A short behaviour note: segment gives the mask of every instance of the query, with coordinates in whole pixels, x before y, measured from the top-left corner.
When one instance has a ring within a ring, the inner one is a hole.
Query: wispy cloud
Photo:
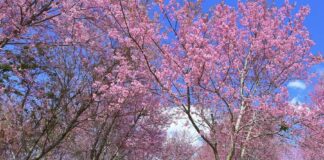
[[[200,136],[195,129],[191,124],[186,114],[179,108],[171,108],[167,110],[166,114],[168,114],[172,119],[173,123],[171,123],[167,130],[167,136],[168,138],[172,138],[175,134],[180,134],[185,132],[186,134],[186,136],[190,137],[192,140],[192,144],[196,146],[201,146],[203,145],[203,141],[200,138]],[[202,121],[202,119],[198,116],[196,114],[192,114],[193,118],[198,121]],[[207,133],[208,133],[208,129],[202,126],[199,126],[201,129]],[[192,112],[196,112],[197,111],[193,106],[192,111]]]
[[[300,114],[307,114],[311,113],[311,112],[310,108],[306,107],[308,106],[303,104],[306,104],[302,102],[299,98],[300,97],[294,97],[293,99],[289,101],[289,103],[292,108],[291,108],[295,113]]]
[[[290,104],[297,107],[298,106],[300,106],[304,104],[300,99],[299,97],[296,97],[292,98],[289,102]]]
[[[290,88],[301,89],[303,90],[306,89],[306,84],[303,82],[299,80],[296,80],[289,82],[287,86]]]

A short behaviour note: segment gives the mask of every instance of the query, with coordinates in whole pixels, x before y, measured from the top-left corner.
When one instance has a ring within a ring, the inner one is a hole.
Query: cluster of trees
[[[321,57],[313,55],[310,51],[313,43],[303,23],[310,9],[302,6],[296,13],[294,6],[287,1],[281,7],[263,0],[238,2],[238,7],[233,7],[223,3],[218,4],[205,13],[201,8],[201,0],[193,1],[105,0],[0,0],[0,159],[94,159],[128,159],[132,160],[153,159],[201,160],[212,159],[278,159],[289,156],[297,150],[304,159],[324,159],[324,79],[320,78],[311,96],[311,102],[297,106],[289,103],[286,85],[290,80],[298,79],[307,80],[309,68],[313,65],[324,61]],[[184,114],[203,144],[198,146],[191,143],[191,139],[181,132],[169,139],[166,131],[172,120],[169,108],[177,108]]]

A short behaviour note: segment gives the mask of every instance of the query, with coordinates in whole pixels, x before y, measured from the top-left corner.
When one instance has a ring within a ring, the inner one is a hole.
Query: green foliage
[[[24,69],[22,70],[27,69],[34,69],[38,66],[34,63],[21,63],[20,68],[20,69]]]
[[[47,97],[53,99],[51,98],[55,98],[55,94],[53,92],[50,92],[46,93],[46,95]]]
[[[288,131],[289,127],[285,124],[281,124],[280,127],[280,131],[284,131],[284,132]]]
[[[0,70],[3,72],[7,72],[12,71],[12,67],[8,64],[0,64]]]

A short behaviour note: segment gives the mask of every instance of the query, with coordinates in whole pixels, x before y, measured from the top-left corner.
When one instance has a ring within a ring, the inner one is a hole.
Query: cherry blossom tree
[[[314,90],[311,96],[312,98],[312,104],[307,107],[308,108],[302,111],[302,115],[300,116],[302,129],[300,132],[302,139],[301,137],[300,144],[301,150],[303,151],[303,155],[305,159],[323,159],[324,157],[323,153],[321,151],[323,150],[324,124],[323,120],[324,120],[323,116],[324,116],[323,112],[324,98],[324,83],[323,76],[320,76],[319,79],[318,83],[315,85]]]
[[[200,0],[189,1],[105,0],[73,0],[69,1],[57,0],[5,0],[0,2],[0,100],[0,157],[6,159],[151,159],[278,159],[287,144],[297,143],[307,158],[312,159],[322,156],[318,151],[323,148],[321,141],[323,128],[322,116],[323,108],[321,81],[317,86],[313,96],[314,105],[298,112],[288,102],[287,82],[296,79],[307,79],[308,68],[319,61],[310,51],[313,43],[303,22],[309,13],[309,7],[302,7],[297,10],[287,1],[281,6],[260,0],[238,2],[238,7],[229,6],[223,2],[218,4],[207,12],[202,11]],[[163,113],[169,107],[179,107],[187,118],[204,143],[202,147],[193,146],[181,136],[166,140],[166,128],[170,122],[170,115]]]
[[[167,140],[166,140],[163,152],[161,153],[163,154],[162,159],[169,160],[196,160],[198,156],[198,154],[200,147],[194,143],[195,139],[195,138],[191,136],[188,132],[184,131],[177,131],[173,133],[172,134]]]
[[[16,55],[8,51],[7,65],[11,67],[3,72],[5,88],[1,103],[1,132],[4,136],[1,140],[1,157],[6,158],[15,157],[20,159],[63,158],[71,158],[76,159],[83,158],[100,159],[107,158],[112,159],[126,157],[134,157],[132,159],[143,159],[139,157],[158,156],[158,152],[162,145],[164,137],[163,127],[166,123],[157,97],[151,94],[146,86],[145,76],[131,77],[126,75],[124,80],[117,78],[123,66],[116,63],[127,63],[120,60],[106,59],[100,55],[94,54],[83,55],[78,52],[73,52],[70,47],[56,47],[47,50],[43,54],[44,48],[40,48]],[[127,56],[127,52],[122,52],[121,57]],[[111,74],[112,78],[108,78],[107,74]],[[32,53],[39,56],[31,57]],[[136,61],[128,63],[135,65]],[[130,67],[129,71],[134,70]]]
[[[113,34],[122,28],[118,24],[117,15],[132,10],[137,6],[123,10],[112,11],[113,5],[120,6],[119,1],[108,3],[100,1],[17,1],[13,2],[5,1],[1,3],[1,7],[7,8],[1,18],[1,53],[2,57],[1,62],[1,120],[1,157],[8,159],[41,159],[46,158],[63,159],[108,159],[124,158],[133,159],[153,158],[159,156],[158,152],[161,148],[164,137],[163,126],[168,123],[160,112],[163,111],[156,94],[151,92],[152,84],[136,49],[128,44],[123,34]],[[16,24],[18,19],[23,19],[21,23]]]
[[[269,138],[274,138],[289,130],[290,122],[286,117],[290,114],[287,100],[287,91],[285,87],[286,82],[293,79],[303,79],[308,67],[315,63],[315,58],[310,52],[310,48],[313,44],[308,32],[302,23],[309,12],[309,7],[301,7],[297,13],[293,12],[293,6],[287,2],[279,7],[268,4],[265,0],[255,1],[239,2],[237,9],[222,3],[217,5],[207,14],[201,13],[200,2],[179,2],[171,1],[167,4],[160,2],[159,7],[165,21],[161,25],[164,31],[173,33],[165,38],[167,43],[159,42],[151,38],[160,54],[162,61],[159,65],[149,64],[149,69],[165,96],[174,105],[181,107],[188,117],[197,132],[213,151],[215,159],[227,159],[248,158],[249,153]],[[193,114],[201,115],[203,120],[199,121],[193,118]],[[205,126],[209,128],[207,132],[201,128]],[[198,111],[194,114],[192,108]],[[135,44],[139,42],[132,40]]]

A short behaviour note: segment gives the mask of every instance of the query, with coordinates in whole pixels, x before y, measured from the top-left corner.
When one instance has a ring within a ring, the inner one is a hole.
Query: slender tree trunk
[[[220,160],[219,155],[217,150],[217,146],[213,147],[212,147],[215,160]]]
[[[253,124],[249,127],[249,128],[245,141],[246,142],[248,142],[250,139],[251,133],[254,126]],[[243,144],[243,147],[240,154],[240,159],[243,159],[245,155],[246,149],[246,144]],[[254,112],[253,115],[252,120],[252,124],[253,122],[254,123],[256,116],[256,112]]]
[[[247,70],[248,62],[248,57],[250,56],[247,56],[244,61],[244,65],[242,71],[241,69],[240,78],[240,92],[241,102],[240,111],[237,119],[235,125],[233,133],[231,140],[231,147],[229,152],[226,158],[226,160],[232,160],[235,153],[236,142],[238,133],[240,129],[240,125],[244,114],[246,109],[245,98],[244,92],[245,80]]]

